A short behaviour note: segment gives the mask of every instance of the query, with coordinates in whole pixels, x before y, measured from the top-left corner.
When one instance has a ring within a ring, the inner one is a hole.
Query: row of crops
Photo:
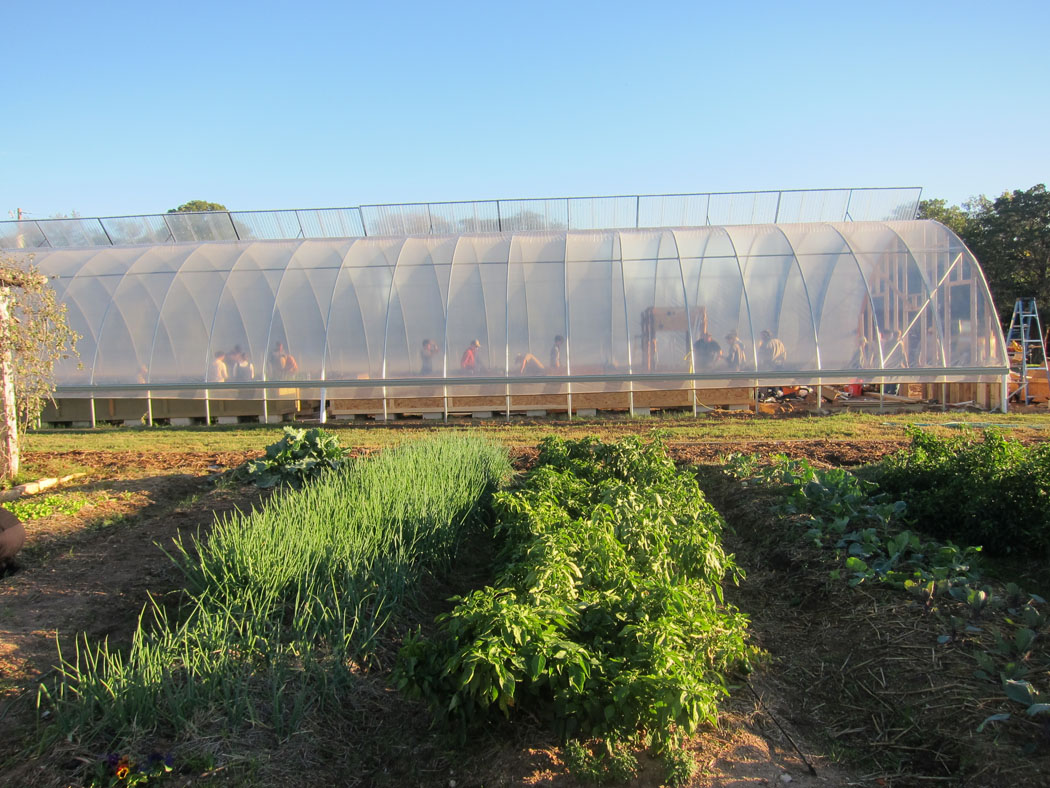
[[[175,615],[156,602],[147,606],[128,652],[112,650],[105,644],[82,643],[65,664],[61,680],[51,689],[42,685],[42,702],[52,707],[57,732],[84,740],[126,741],[146,730],[172,736],[185,730],[193,719],[217,715],[228,723],[266,726],[282,736],[294,731],[309,713],[338,712],[339,696],[352,685],[351,665],[367,660],[385,623],[406,603],[426,575],[447,568],[466,534],[484,516],[488,497],[511,473],[505,450],[494,444],[476,439],[450,437],[409,444],[373,458],[347,462],[297,491],[275,496],[263,508],[217,521],[208,539],[178,545],[173,557],[186,574],[188,601]]]
[[[574,770],[597,781],[625,779],[635,772],[635,753],[645,747],[662,760],[668,784],[684,784],[694,766],[681,747],[684,738],[717,719],[718,704],[762,656],[748,641],[746,616],[725,600],[722,588],[742,575],[723,545],[725,521],[706,499],[691,468],[677,468],[659,442],[546,439],[533,470],[515,478],[503,447],[476,437],[432,437],[366,458],[347,460],[332,438],[319,431],[289,431],[285,439],[237,473],[236,479],[280,488],[262,508],[219,520],[207,537],[176,544],[171,557],[185,574],[186,598],[176,609],[149,601],[129,649],[82,641],[65,659],[59,680],[41,686],[40,701],[50,736],[122,751],[191,736],[203,719],[220,721],[220,730],[263,729],[288,738],[307,720],[338,718],[364,672],[380,673],[405,696],[426,701],[436,722],[459,742],[506,719],[528,720],[558,734]],[[980,565],[980,542],[996,555],[1050,554],[1050,453],[995,436],[945,439],[914,431],[911,448],[858,475],[780,457],[728,456],[721,467],[741,495],[761,488],[784,525],[783,540],[827,553],[830,582],[897,587],[944,621],[941,642],[971,648],[977,678],[999,688],[1021,719],[1049,712],[1042,645],[1050,631],[1041,598],[1014,585],[992,588]],[[467,544],[491,557],[478,584],[448,602],[437,620],[409,628],[426,584],[455,575]],[[401,644],[392,670],[375,657],[393,642]],[[1003,725],[1012,715],[1009,709],[987,716],[984,725]]]
[[[732,673],[746,668],[753,650],[746,643],[746,619],[723,600],[722,583],[737,579],[737,569],[721,545],[722,519],[704,498],[692,473],[676,468],[661,446],[629,439],[611,446],[595,440],[543,442],[535,470],[513,481],[505,449],[476,437],[443,437],[414,442],[369,458],[347,461],[323,433],[294,431],[235,476],[261,485],[286,484],[262,508],[220,520],[207,537],[177,544],[171,556],[186,575],[186,603],[171,612],[156,601],[148,604],[129,650],[84,641],[66,659],[59,681],[41,686],[40,704],[51,721],[50,732],[81,743],[106,742],[110,750],[144,749],[143,740],[175,741],[219,718],[223,732],[251,726],[289,737],[309,718],[334,718],[389,634],[395,636],[428,579],[450,575],[466,540],[480,536],[494,555],[483,584],[451,603],[435,625],[405,634],[391,679],[408,696],[422,698],[459,738],[512,715],[539,721],[565,738],[605,741],[606,757],[576,745],[579,763],[597,774],[631,769],[632,751],[644,744],[663,756],[670,781],[681,782],[692,767],[676,745],[703,722],[713,722]]]
[[[991,431],[978,439],[968,434],[943,439],[912,427],[910,447],[854,474],[838,468],[816,468],[807,461],[778,456],[765,460],[751,454],[724,457],[724,470],[745,488],[759,488],[770,497],[772,511],[785,525],[784,537],[824,552],[829,580],[857,587],[891,587],[910,595],[938,632],[935,645],[963,653],[971,665],[967,678],[979,681],[974,695],[999,697],[1002,703],[974,725],[976,732],[1010,722],[1029,750],[1042,737],[1050,720],[1050,617],[1045,599],[1011,578],[1034,569],[1034,583],[1046,583],[1045,563],[1050,554],[1050,443],[1027,446]]]

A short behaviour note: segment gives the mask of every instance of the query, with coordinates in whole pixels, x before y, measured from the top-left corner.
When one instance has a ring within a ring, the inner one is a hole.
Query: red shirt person
[[[474,339],[464,352],[461,358],[460,368],[465,374],[473,375],[477,373],[479,366],[479,360],[477,354],[481,346],[479,339]]]

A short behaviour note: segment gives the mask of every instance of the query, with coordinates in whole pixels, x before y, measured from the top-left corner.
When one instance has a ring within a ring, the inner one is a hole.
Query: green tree
[[[1007,192],[993,201],[983,200],[973,216],[963,238],[982,265],[1002,321],[1008,324],[1015,300],[1021,297],[1034,297],[1045,314],[1050,314],[1050,194],[1045,185],[1040,184],[1023,191]]]
[[[973,203],[966,203],[966,207],[954,206],[949,206],[945,200],[941,199],[920,200],[918,212],[918,218],[935,220],[947,226],[957,234],[965,239],[971,220],[969,208]]]
[[[228,209],[222,204],[199,200],[192,200],[168,211],[168,213],[195,212],[220,211],[227,211]]]
[[[75,344],[79,337],[67,324],[65,305],[58,302],[46,278],[38,272],[28,259],[0,256],[0,478],[13,478],[19,471],[19,437],[38,416],[54,390],[53,367],[58,360],[76,355]]]

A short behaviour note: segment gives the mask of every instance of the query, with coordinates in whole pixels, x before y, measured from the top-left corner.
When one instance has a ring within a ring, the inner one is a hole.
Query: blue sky
[[[4,9],[4,112],[0,135],[0,219],[19,207],[37,219],[75,211],[86,216],[161,212],[193,198],[217,201],[237,210],[496,198],[868,186],[924,186],[924,195],[955,202],[1050,181],[1050,62],[1045,58],[1050,2],[952,3],[669,2],[221,3],[140,3],[16,3]]]

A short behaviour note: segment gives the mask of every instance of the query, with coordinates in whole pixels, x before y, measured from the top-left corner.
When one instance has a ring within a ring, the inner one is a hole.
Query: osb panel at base
[[[1028,377],[1027,398],[1035,403],[1050,401],[1050,390],[1045,373],[1037,372],[1029,372]],[[1012,373],[1010,377],[1009,390],[1012,392],[1020,388],[1021,381],[1020,373]]]
[[[383,400],[379,398],[372,399],[328,399],[328,412],[337,415],[370,414],[379,413],[383,413]]]
[[[628,391],[613,392],[574,392],[571,397],[573,410],[584,409],[627,411],[631,406],[631,396]],[[634,407],[639,408],[692,408],[692,389],[674,390],[643,390],[634,392]],[[566,393],[544,394],[511,394],[509,404],[510,411],[543,410],[555,413],[567,411],[568,397]],[[447,406],[449,413],[459,414],[482,411],[505,412],[508,408],[507,396],[486,395],[482,396],[449,396]],[[728,405],[747,405],[753,402],[753,389],[749,388],[696,390],[696,404],[709,407]],[[444,412],[445,404],[441,397],[414,398],[398,397],[387,399],[387,413],[411,413]],[[328,411],[334,415],[377,414],[383,412],[383,399],[334,399],[328,401]]]
[[[750,387],[744,388],[734,388],[700,389],[696,390],[696,399],[698,403],[709,407],[731,405],[754,405],[754,389]]]
[[[443,412],[444,404],[442,397],[409,398],[400,397],[388,399],[388,410],[400,413],[423,412]]]
[[[149,406],[147,399],[95,399],[95,417],[97,421],[146,419]],[[66,422],[89,422],[91,418],[91,399],[57,399],[55,404],[47,403],[41,416],[43,423]],[[152,400],[153,419],[178,418],[205,418],[206,412],[204,400],[156,398]],[[241,400],[210,400],[210,416],[263,416],[263,404],[261,400],[245,399]],[[267,410],[270,415],[281,415],[294,412],[299,408],[296,400],[269,400]]]

